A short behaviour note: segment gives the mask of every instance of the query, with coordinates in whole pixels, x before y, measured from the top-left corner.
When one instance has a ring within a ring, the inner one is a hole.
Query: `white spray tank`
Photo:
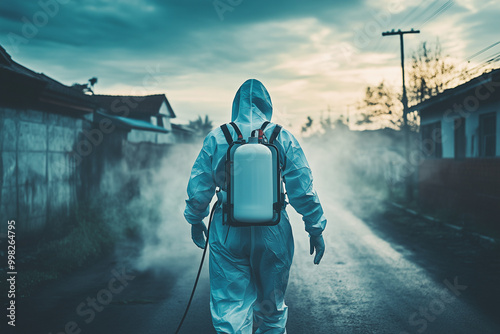
[[[234,203],[234,209],[233,214],[235,219],[239,221],[256,224],[270,222],[273,218],[274,213],[273,208],[273,156],[271,150],[264,145],[259,144],[258,137],[250,137],[247,144],[237,147],[233,155],[234,170],[232,192],[232,203]]]
[[[235,123],[228,123],[234,128],[239,138],[234,141],[225,123],[220,127],[229,145],[224,163],[217,166],[215,176],[222,185],[217,191],[218,200],[222,205],[222,213],[223,223],[232,226],[270,226],[278,224],[281,218],[281,211],[285,204],[285,199],[281,176],[281,168],[279,152],[277,148],[273,143],[280,131],[282,126],[276,125],[269,140],[265,136],[263,131],[270,122],[264,122],[260,128],[253,131],[247,142],[243,138],[241,132]],[[258,137],[253,134],[258,133]]]

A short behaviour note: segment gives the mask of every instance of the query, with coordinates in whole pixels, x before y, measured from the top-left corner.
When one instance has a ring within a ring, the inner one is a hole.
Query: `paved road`
[[[426,271],[408,260],[410,253],[408,249],[391,245],[379,237],[365,224],[349,212],[334,205],[334,201],[322,198],[331,223],[326,235],[329,248],[323,263],[317,267],[310,267],[310,258],[303,256],[307,251],[307,242],[301,238],[296,238],[296,255],[289,291],[290,318],[289,323],[290,333],[487,333],[500,333],[500,327],[484,317],[480,312],[467,304],[463,298],[468,291],[460,282],[460,277],[456,277],[458,286],[455,282],[455,277],[442,277],[439,281],[433,280]]]
[[[414,257],[409,248],[389,244],[376,234],[362,221],[338,205],[333,199],[321,196],[330,223],[325,234],[327,251],[320,266],[314,266],[308,252],[308,242],[300,217],[290,210],[295,238],[295,255],[287,297],[290,313],[287,329],[289,333],[468,333],[500,333],[500,327],[466,302],[467,287],[461,284],[460,277],[431,278],[428,272],[408,259]],[[18,333],[73,333],[71,326],[76,326],[84,333],[173,333],[182,314],[190,292],[201,253],[190,246],[185,250],[187,238],[172,242],[164,256],[155,260],[162,264],[174,259],[181,260],[163,270],[149,271],[145,274],[129,271],[121,274],[127,285],[122,291],[111,294],[113,300],[92,318],[88,306],[79,310],[86,315],[78,314],[76,309],[82,303],[88,303],[87,298],[98,297],[107,302],[110,295],[101,291],[110,289],[109,283],[119,272],[124,263],[112,263],[105,258],[93,267],[71,276],[60,282],[50,284],[30,300],[30,305],[24,305],[25,313],[20,311],[18,322],[25,328]],[[182,333],[213,333],[208,305],[209,301],[208,270],[204,268],[196,296]],[[113,281],[112,289],[118,289],[119,281]]]

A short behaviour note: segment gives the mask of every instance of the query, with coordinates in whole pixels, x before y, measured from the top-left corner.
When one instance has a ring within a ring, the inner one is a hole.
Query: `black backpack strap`
[[[236,132],[238,136],[238,140],[242,140],[243,138],[242,134],[240,130],[237,125],[233,122],[229,123],[234,129]]]
[[[229,145],[232,145],[233,141],[233,139],[228,129],[227,124],[223,124],[222,126],[221,124],[221,128],[226,139]]]
[[[276,125],[273,131],[269,140],[269,143],[272,144],[279,134],[282,128],[280,125]]]
[[[270,122],[269,121],[265,121],[262,125],[260,129],[261,129],[263,132],[266,127]]]

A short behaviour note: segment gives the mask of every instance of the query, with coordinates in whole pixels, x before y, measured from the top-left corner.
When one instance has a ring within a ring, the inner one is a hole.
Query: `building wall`
[[[497,131],[496,142],[496,156],[499,157],[500,157],[500,103],[497,103],[496,106],[497,115],[496,120],[497,122],[496,127]]]
[[[167,133],[157,133],[157,139],[156,143],[161,144],[171,144],[175,143],[175,137],[173,133],[171,132]]]
[[[500,157],[500,102],[493,103],[482,103],[478,111],[472,112],[466,112],[461,115],[449,113],[445,110],[428,115],[423,116],[421,119],[421,124],[422,126],[436,122],[441,122],[441,133],[443,158],[454,158],[455,141],[454,140],[454,120],[461,117],[465,117],[466,152],[466,157],[471,158],[479,157],[479,119],[480,115],[492,112],[496,112],[497,116],[496,121],[497,121],[496,128],[497,132],[496,141],[496,156]]]
[[[170,117],[166,116],[163,116],[163,120],[164,126],[166,130],[170,131],[172,130],[170,121]],[[163,102],[160,108],[159,113],[159,114],[164,115],[168,115],[169,113],[165,102]]]
[[[448,159],[434,159],[424,160],[419,169],[419,193],[420,203],[426,207],[437,209],[447,209],[457,213],[472,213],[485,218],[485,222],[490,223],[498,229],[498,217],[500,213],[500,159],[464,159],[460,160]]]
[[[186,143],[195,143],[198,139],[203,140],[203,138],[199,138],[192,133],[180,130],[173,130],[172,134],[174,139],[174,142],[179,144]]]
[[[481,223],[486,223],[498,229],[498,217],[500,213],[500,158],[500,102],[493,103],[482,103],[477,110],[460,114],[446,114],[445,110],[424,115],[421,120],[422,125],[430,124],[439,121],[441,122],[443,159],[425,159],[419,167],[419,178],[418,182],[419,194],[419,201],[423,206],[440,210],[445,209],[463,215],[470,214],[480,218]],[[479,125],[480,115],[496,112],[496,158],[479,158]],[[455,119],[461,117],[465,119],[465,159],[455,159],[455,152],[454,148],[455,142]]]
[[[467,140],[466,157],[479,157],[479,121],[480,115],[488,113],[495,112],[496,114],[496,122],[497,120],[496,129],[497,134],[496,139],[496,156],[500,156],[500,104],[497,102],[484,105],[482,105],[480,109],[477,113],[473,113],[466,117],[466,136]]]
[[[176,142],[176,138],[172,132],[172,127],[170,121],[170,117],[165,115],[168,115],[169,113],[165,102],[163,102],[160,108],[159,112],[159,116],[151,116],[149,122],[155,126],[159,126],[158,121],[158,117],[160,117],[164,128],[170,132],[165,133],[146,131],[132,129],[128,135],[127,140],[132,143],[144,143],[167,144],[172,144]]]
[[[173,136],[172,132],[166,133],[155,132],[138,130],[132,129],[127,136],[127,140],[132,143],[139,143],[144,142],[160,144],[173,144],[175,141],[174,134]]]
[[[421,126],[423,126],[437,122],[441,122],[441,134],[442,156],[444,158],[449,158],[453,157],[454,151],[454,134],[453,129],[454,125],[452,117],[444,117],[444,110],[443,113],[433,113],[432,115],[426,116],[421,118]]]
[[[442,121],[441,125],[442,137],[442,154],[443,158],[453,158],[454,156],[454,122],[443,118]]]
[[[469,158],[477,157],[479,154],[478,130],[479,126],[479,118],[478,114],[473,114],[466,118],[465,124],[466,142],[466,157]]]
[[[17,229],[22,236],[26,232],[33,233],[41,230],[47,225],[56,225],[61,219],[70,215],[71,208],[77,201],[77,170],[69,154],[72,150],[77,141],[77,134],[88,121],[81,119],[33,110],[16,110],[4,108],[0,108],[0,186],[1,190],[0,205],[0,216],[9,219],[17,219]],[[1,223],[0,229],[4,229],[6,225]]]
[[[163,141],[173,143],[173,133],[167,134],[133,130],[138,139],[150,139],[137,144],[128,142],[127,137],[131,134],[126,130],[116,127],[110,134],[99,130],[99,123],[93,123],[91,113],[79,118],[34,110],[11,109],[0,107],[0,218],[5,219],[15,219],[17,223],[16,228],[20,237],[29,239],[53,228],[57,228],[71,221],[75,205],[80,201],[92,198],[98,193],[102,193],[103,180],[111,174],[119,181],[113,187],[118,187],[129,177],[128,173],[120,174],[120,165],[129,171],[146,166],[152,166],[163,158],[170,145],[158,145]],[[5,233],[6,224],[0,224],[0,233]]]

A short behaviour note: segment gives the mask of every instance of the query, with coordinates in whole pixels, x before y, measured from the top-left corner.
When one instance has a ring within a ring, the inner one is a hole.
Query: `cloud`
[[[407,54],[423,41],[435,41],[438,36],[446,52],[463,58],[497,40],[494,30],[500,7],[497,3],[468,0],[456,0],[449,9],[423,25],[446,1],[424,0],[415,3],[400,0],[382,1],[343,1],[321,0],[310,2],[299,0],[262,1],[235,0],[227,2],[232,8],[224,12],[222,21],[211,0],[181,0],[117,1],[105,0],[69,1],[58,9],[28,42],[19,46],[17,51],[10,47],[9,32],[21,36],[27,20],[32,22],[42,9],[38,1],[10,1],[0,3],[0,42],[17,61],[28,67],[68,84],[85,81],[95,75],[100,79],[95,89],[97,93],[127,94],[131,92],[166,93],[180,118],[189,119],[209,113],[216,124],[227,121],[233,96],[240,84],[250,77],[261,79],[271,92],[275,107],[289,114],[288,119],[296,120],[305,119],[308,114],[318,115],[329,106],[339,110],[361,98],[366,84],[373,84],[383,79],[396,83],[400,81],[399,42],[396,37],[382,37],[380,32],[394,28],[422,28],[421,34],[405,37],[405,47]],[[154,76],[159,85],[147,88],[143,82],[151,69],[155,69]]]

